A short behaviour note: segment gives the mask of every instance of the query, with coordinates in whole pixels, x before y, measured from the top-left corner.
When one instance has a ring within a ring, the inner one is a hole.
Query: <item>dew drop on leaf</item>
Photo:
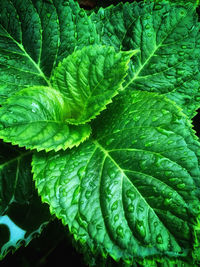
[[[85,167],[84,166],[80,168],[77,173],[78,176],[81,180],[85,175]]]
[[[180,189],[184,189],[185,187],[185,183],[181,183],[177,185],[177,188]]]
[[[140,236],[143,238],[146,236],[146,229],[145,229],[143,221],[139,220],[136,220],[136,229]]]
[[[158,234],[156,238],[156,242],[159,244],[163,244],[163,239],[161,235],[162,234]]]
[[[128,212],[134,212],[134,206],[135,205],[132,204],[128,205]]]
[[[89,199],[92,193],[90,190],[87,190],[85,194],[86,199]]]
[[[182,49],[186,49],[188,47],[186,45],[182,45],[181,47]]]
[[[124,231],[122,227],[123,226],[118,226],[117,229],[117,235],[122,238],[124,237]]]
[[[94,44],[95,40],[95,38],[91,36],[89,38],[89,42],[90,44]]]
[[[178,52],[179,56],[184,56],[185,54],[185,53],[181,51],[182,52]]]
[[[164,204],[165,206],[169,206],[171,202],[171,199],[169,198],[165,198],[164,200]]]
[[[118,207],[118,201],[115,201],[112,206],[111,209],[113,211],[117,209]]]
[[[156,4],[154,6],[154,10],[161,10],[162,9],[162,5]]]
[[[134,191],[130,189],[126,191],[126,196],[132,200],[134,200],[136,196]]]
[[[150,27],[150,25],[148,23],[145,27],[145,29],[149,29]]]
[[[114,217],[114,221],[117,222],[119,219],[119,215],[117,213]]]

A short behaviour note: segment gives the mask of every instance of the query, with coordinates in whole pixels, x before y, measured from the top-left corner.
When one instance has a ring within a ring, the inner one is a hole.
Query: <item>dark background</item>
[[[84,267],[88,266],[84,262],[84,256],[74,248],[74,246],[72,243],[72,239],[68,231],[67,227],[62,226],[61,222],[55,219],[44,229],[40,237],[33,239],[27,247],[23,247],[23,246],[19,249],[12,255],[11,252],[6,256],[4,260],[0,262],[0,267],[6,267],[10,266],[21,267],[46,267],[51,265],[71,267],[72,266]],[[80,0],[80,6],[84,8],[89,10],[94,8],[100,5],[101,1],[99,0]],[[200,108],[197,115],[193,118],[193,124],[198,136],[200,137]],[[118,264],[113,262],[112,259],[109,259],[105,266],[117,266]],[[114,1],[105,1],[107,4],[120,2],[116,0]],[[104,264],[102,263],[98,266],[102,267]],[[200,15],[200,8],[198,8],[198,12]],[[106,4],[103,5],[106,6]]]

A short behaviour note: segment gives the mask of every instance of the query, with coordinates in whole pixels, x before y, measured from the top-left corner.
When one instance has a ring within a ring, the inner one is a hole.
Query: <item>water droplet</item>
[[[114,217],[114,221],[117,222],[119,219],[119,215],[117,213]]]
[[[152,122],[154,122],[158,120],[158,117],[154,115],[153,117],[152,115]]]
[[[149,15],[145,15],[144,18],[144,20],[146,20],[150,18],[150,16]]]
[[[178,68],[176,72],[177,74],[178,75],[184,75],[185,71],[179,69]]]
[[[134,191],[130,189],[126,191],[126,196],[132,200],[134,200],[136,196]]]
[[[118,207],[118,201],[115,201],[112,206],[111,209],[113,211],[117,209]]]
[[[140,115],[135,115],[134,117],[133,115],[133,119],[135,122],[139,121],[140,117]]]
[[[86,19],[83,24],[86,25],[88,25],[88,21]]]
[[[173,199],[167,198],[164,199],[164,204],[165,206],[169,206],[171,204],[172,200]]]
[[[138,233],[139,233],[142,238],[144,238],[146,235],[146,229],[145,229],[143,221],[140,220],[136,220],[136,229]]]
[[[184,189],[186,185],[184,184],[186,183],[179,183],[181,184],[177,184],[177,188],[180,189]]]
[[[156,238],[156,242],[159,244],[163,244],[163,240],[161,234],[158,234]]]
[[[179,56],[184,56],[185,54],[185,53],[181,51],[179,52],[178,53]]]
[[[80,168],[77,173],[78,176],[81,180],[85,175],[85,167],[84,166]]]
[[[128,204],[128,212],[134,212],[134,205],[130,204],[129,206]]]
[[[160,110],[162,111],[163,115],[169,114],[169,111],[164,109]]]
[[[158,4],[155,4],[154,6],[154,10],[161,10],[162,9],[162,5]]]
[[[155,229],[158,225],[158,222],[156,220],[154,223],[154,224]]]
[[[162,134],[167,136],[168,137],[172,135],[174,133],[172,132],[167,130],[160,127],[157,127],[156,130]]]
[[[150,29],[150,25],[148,23],[145,27],[145,29]]]
[[[124,237],[124,231],[122,227],[123,226],[118,226],[117,229],[117,235],[122,238]]]
[[[89,42],[90,44],[94,44],[95,40],[95,38],[91,36],[90,35]]]
[[[79,12],[79,16],[83,18],[85,15],[85,14],[84,10],[82,10]]]
[[[146,161],[144,160],[140,162],[139,165],[141,169],[141,170],[145,170],[147,167],[148,166]]]
[[[106,145],[109,146],[114,140],[115,139],[111,138],[106,141]]]
[[[49,164],[49,166],[48,166],[50,170],[51,170],[55,169],[56,165],[54,162],[55,161],[51,161]]]
[[[149,143],[145,143],[145,147],[149,147],[153,145],[155,143],[153,142],[147,142]]]
[[[87,190],[85,194],[85,196],[88,200],[89,199],[92,193],[90,190]]]
[[[147,135],[141,135],[139,138],[142,140],[147,138]]]

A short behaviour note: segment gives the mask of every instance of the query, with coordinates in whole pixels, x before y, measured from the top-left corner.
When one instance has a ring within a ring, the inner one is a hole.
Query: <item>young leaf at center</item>
[[[113,47],[100,46],[96,45],[86,47],[73,53],[65,59],[59,65],[55,70],[52,79],[53,87],[63,93],[67,110],[67,122],[74,124],[81,124],[89,121],[97,116],[102,110],[106,108],[106,105],[110,103],[112,98],[116,95],[121,87],[127,72],[129,60],[138,50],[116,53]]]
[[[48,87],[35,86],[23,89],[8,99],[6,103],[0,108],[0,137],[6,142],[10,142],[27,148],[41,150],[43,149],[47,151],[54,149],[55,150],[70,148],[76,145],[78,145],[90,135],[90,126],[86,124],[77,126],[75,125],[68,125],[65,121],[65,107],[62,95],[60,92]]]

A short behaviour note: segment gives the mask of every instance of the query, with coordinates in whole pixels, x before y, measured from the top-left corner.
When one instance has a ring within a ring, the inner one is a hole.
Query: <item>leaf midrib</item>
[[[38,71],[41,77],[44,79],[48,86],[52,88],[52,86],[50,82],[46,77],[42,70],[41,70],[39,66],[31,57],[26,51],[23,46],[23,45],[16,41],[8,32],[2,25],[1,26],[7,34],[7,37],[11,39],[21,50],[24,54],[30,61]]]
[[[124,90],[132,83],[137,79],[139,78],[139,75],[140,73],[148,63],[155,54],[158,49],[162,46],[164,42],[169,36],[180,22],[186,17],[188,13],[186,13],[186,15],[181,17],[179,21],[177,21],[177,22],[167,35],[160,43],[161,44],[158,44],[150,55],[145,61],[139,68],[137,72],[134,75],[132,79],[130,79],[130,81],[124,86]],[[140,62],[141,64],[141,61]]]
[[[8,165],[11,164],[16,161],[20,161],[22,158],[27,156],[33,153],[32,151],[28,151],[24,152],[24,153],[17,156],[8,161],[4,162],[6,163],[0,164],[0,170],[1,170]]]
[[[121,173],[123,178],[125,176],[128,181],[134,188],[140,196],[141,198],[146,204],[152,212],[158,219],[163,226],[169,233],[169,235],[173,237],[176,241],[178,245],[180,245],[179,244],[176,238],[169,230],[162,221],[159,217],[155,212],[154,210],[149,204],[140,192],[132,183],[129,178],[124,172],[124,171],[118,164],[110,155],[109,152],[102,147],[97,140],[92,140],[92,141],[96,147],[100,149],[104,154],[105,155],[104,160],[107,158],[109,158],[111,160]],[[132,231],[132,230],[129,226],[131,233]],[[127,220],[127,224],[129,225],[129,223]],[[126,216],[125,217],[126,219]]]

